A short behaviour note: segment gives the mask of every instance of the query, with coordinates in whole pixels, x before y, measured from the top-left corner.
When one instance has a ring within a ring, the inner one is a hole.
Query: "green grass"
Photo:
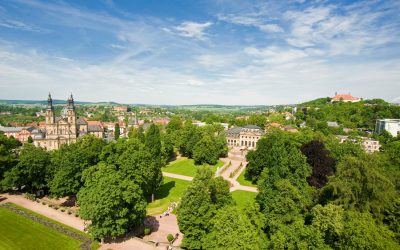
[[[80,249],[81,242],[58,232],[37,222],[23,216],[15,213],[6,208],[0,207],[0,249],[36,249],[40,250],[53,249]]]
[[[182,157],[172,162],[162,170],[165,172],[177,174],[194,177],[196,173],[196,169],[197,167],[194,163],[194,159],[189,159],[185,157]],[[217,164],[212,166],[211,167],[214,173],[218,169],[216,168],[223,166],[224,164],[225,163],[220,160],[218,160]]]
[[[256,202],[255,201],[255,197],[257,196],[257,193],[240,190],[236,190],[236,191],[231,192],[233,199],[235,200],[238,207],[242,208],[247,206],[247,204]]]
[[[257,185],[253,184],[251,181],[246,179],[245,177],[245,173],[246,169],[243,171],[242,172],[237,179],[237,180],[240,184],[244,186],[257,187]]]
[[[192,182],[183,180],[168,177],[164,177],[163,185],[159,189],[156,193],[154,202],[148,204],[147,209],[147,215],[155,215],[160,214],[166,211],[170,203],[179,201],[179,200],[188,186]]]

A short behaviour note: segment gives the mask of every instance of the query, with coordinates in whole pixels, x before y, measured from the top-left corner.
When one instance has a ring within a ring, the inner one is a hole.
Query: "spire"
[[[50,92],[49,93],[48,98],[47,102],[48,100],[47,108],[49,109],[53,109],[52,100],[52,98]]]
[[[74,109],[74,101],[72,93],[71,93],[70,97],[68,99],[68,107]]]

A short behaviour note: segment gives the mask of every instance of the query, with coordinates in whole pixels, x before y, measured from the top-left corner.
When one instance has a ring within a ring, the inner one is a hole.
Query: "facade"
[[[113,108],[115,110],[113,111],[122,112],[127,112],[128,108],[127,106],[117,106]]]
[[[336,136],[339,138],[340,142],[341,143],[342,143],[346,141],[357,142],[359,141],[362,146],[363,146],[364,150],[368,153],[378,152],[381,146],[379,142],[379,141],[366,137],[360,137],[356,139],[349,139],[349,137],[347,136]]]
[[[228,146],[240,146],[248,148],[254,148],[257,146],[257,142],[265,133],[260,127],[253,125],[246,125],[248,126],[240,127],[236,127],[229,129],[226,131],[226,135]]]
[[[336,92],[334,97],[332,97],[331,102],[336,102],[340,101],[347,102],[357,102],[361,101],[361,98],[355,97],[350,94],[338,94]]]
[[[384,130],[385,130],[390,133],[393,137],[396,137],[400,132],[400,119],[378,119],[377,121],[376,119],[375,133],[380,133]]]
[[[35,129],[32,127],[6,127],[0,126],[0,131],[2,131],[8,138],[13,137],[19,141],[23,143],[27,142],[29,137],[31,136],[33,139],[33,133]]]
[[[38,138],[34,140],[35,146],[39,146],[47,149],[48,150],[54,150],[59,148],[63,144],[68,144],[76,142],[79,132],[77,122],[77,118],[75,110],[74,102],[72,94],[67,101],[67,105],[62,111],[61,117],[55,117],[54,110],[50,93],[49,93],[47,106],[45,114],[45,129],[44,133],[43,138]]]

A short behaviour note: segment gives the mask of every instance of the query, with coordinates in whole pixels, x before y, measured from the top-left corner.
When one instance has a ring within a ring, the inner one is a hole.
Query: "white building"
[[[377,121],[376,119],[375,133],[380,133],[384,130],[385,130],[390,133],[393,137],[395,137],[399,134],[400,130],[400,119],[378,119]]]
[[[346,141],[349,141],[357,143],[358,142],[363,146],[364,150],[368,153],[378,152],[381,146],[379,142],[379,141],[366,137],[359,137],[356,139],[349,139],[349,137],[347,136],[340,136],[340,135],[336,137],[338,137],[340,141],[340,143],[342,143]]]

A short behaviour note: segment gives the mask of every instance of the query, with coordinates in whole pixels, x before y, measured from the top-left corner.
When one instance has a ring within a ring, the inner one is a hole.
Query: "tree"
[[[85,169],[95,165],[100,161],[100,155],[105,144],[103,140],[92,135],[87,135],[77,140],[76,143],[69,145],[64,145],[53,154],[52,161],[52,172],[49,185],[50,187],[50,193],[56,196],[61,197],[67,195],[75,195],[83,185],[82,177],[82,173]]]
[[[139,186],[127,178],[114,167],[101,163],[86,170],[85,171],[82,178],[85,184],[79,192],[77,196],[80,208],[79,213],[82,218],[91,221],[88,229],[92,236],[96,238],[101,238],[110,237],[114,238],[127,232],[137,226],[142,224],[146,213],[146,202]]]
[[[216,215],[210,220],[210,231],[204,239],[203,244],[204,249],[266,249],[266,240],[265,236],[256,225],[252,224],[250,218],[241,210],[234,206],[226,206],[217,211]]]
[[[193,158],[196,164],[200,165],[201,164],[208,164],[213,165],[217,163],[218,157],[218,149],[217,149],[213,140],[211,137],[207,135],[202,138],[199,142],[197,142],[193,150]]]
[[[200,141],[201,137],[201,133],[200,132],[196,126],[192,124],[190,120],[189,120],[185,122],[185,125],[182,131],[178,145],[179,149],[179,150],[183,155],[189,157],[190,159],[193,155],[193,150],[198,141]]]
[[[208,168],[204,167],[200,167],[197,172],[195,177],[183,196],[177,210],[178,222],[179,227],[185,236],[181,246],[190,249],[202,249],[204,240],[209,231],[211,218],[214,216],[216,209],[232,204],[233,200],[229,190],[229,184],[221,178],[213,179],[213,172]]]
[[[157,188],[161,185],[162,181],[162,174],[161,170],[162,164],[161,153],[162,147],[161,143],[160,132],[157,126],[152,123],[146,134],[145,141],[145,147],[147,151],[151,154],[154,164],[152,164],[153,168],[147,170],[152,172],[152,177],[149,181],[151,193],[151,200],[154,201],[154,194]]]
[[[334,204],[341,205],[346,209],[355,209],[361,212],[370,212],[377,218],[382,219],[384,210],[390,207],[396,196],[396,191],[392,182],[382,173],[380,165],[381,164],[373,155],[370,155],[359,158],[349,156],[337,165],[337,174],[331,178],[329,182],[322,190],[320,201],[323,205],[324,204],[331,200]]]
[[[49,153],[42,148],[36,147],[31,144],[25,144],[19,156],[19,161],[17,165],[7,172],[5,173],[5,177],[3,181],[3,185],[7,188],[18,187],[19,189],[23,186],[25,186],[25,189],[32,193],[33,192],[47,187],[46,179],[47,169],[50,162]]]
[[[115,123],[114,137],[116,141],[117,139],[118,141],[118,139],[120,136],[120,127],[119,123]]]
[[[0,181],[3,179],[4,173],[10,170],[18,163],[17,152],[16,152],[18,148],[22,145],[19,141],[13,138],[7,138],[1,131],[0,133]]]
[[[323,187],[328,181],[327,176],[334,174],[335,161],[329,154],[330,152],[325,149],[324,143],[318,140],[313,140],[301,146],[301,151],[307,158],[307,162],[312,168],[312,175],[308,179],[308,183],[312,186],[319,188]]]
[[[33,143],[33,140],[31,136],[29,136],[27,142],[31,144]]]

